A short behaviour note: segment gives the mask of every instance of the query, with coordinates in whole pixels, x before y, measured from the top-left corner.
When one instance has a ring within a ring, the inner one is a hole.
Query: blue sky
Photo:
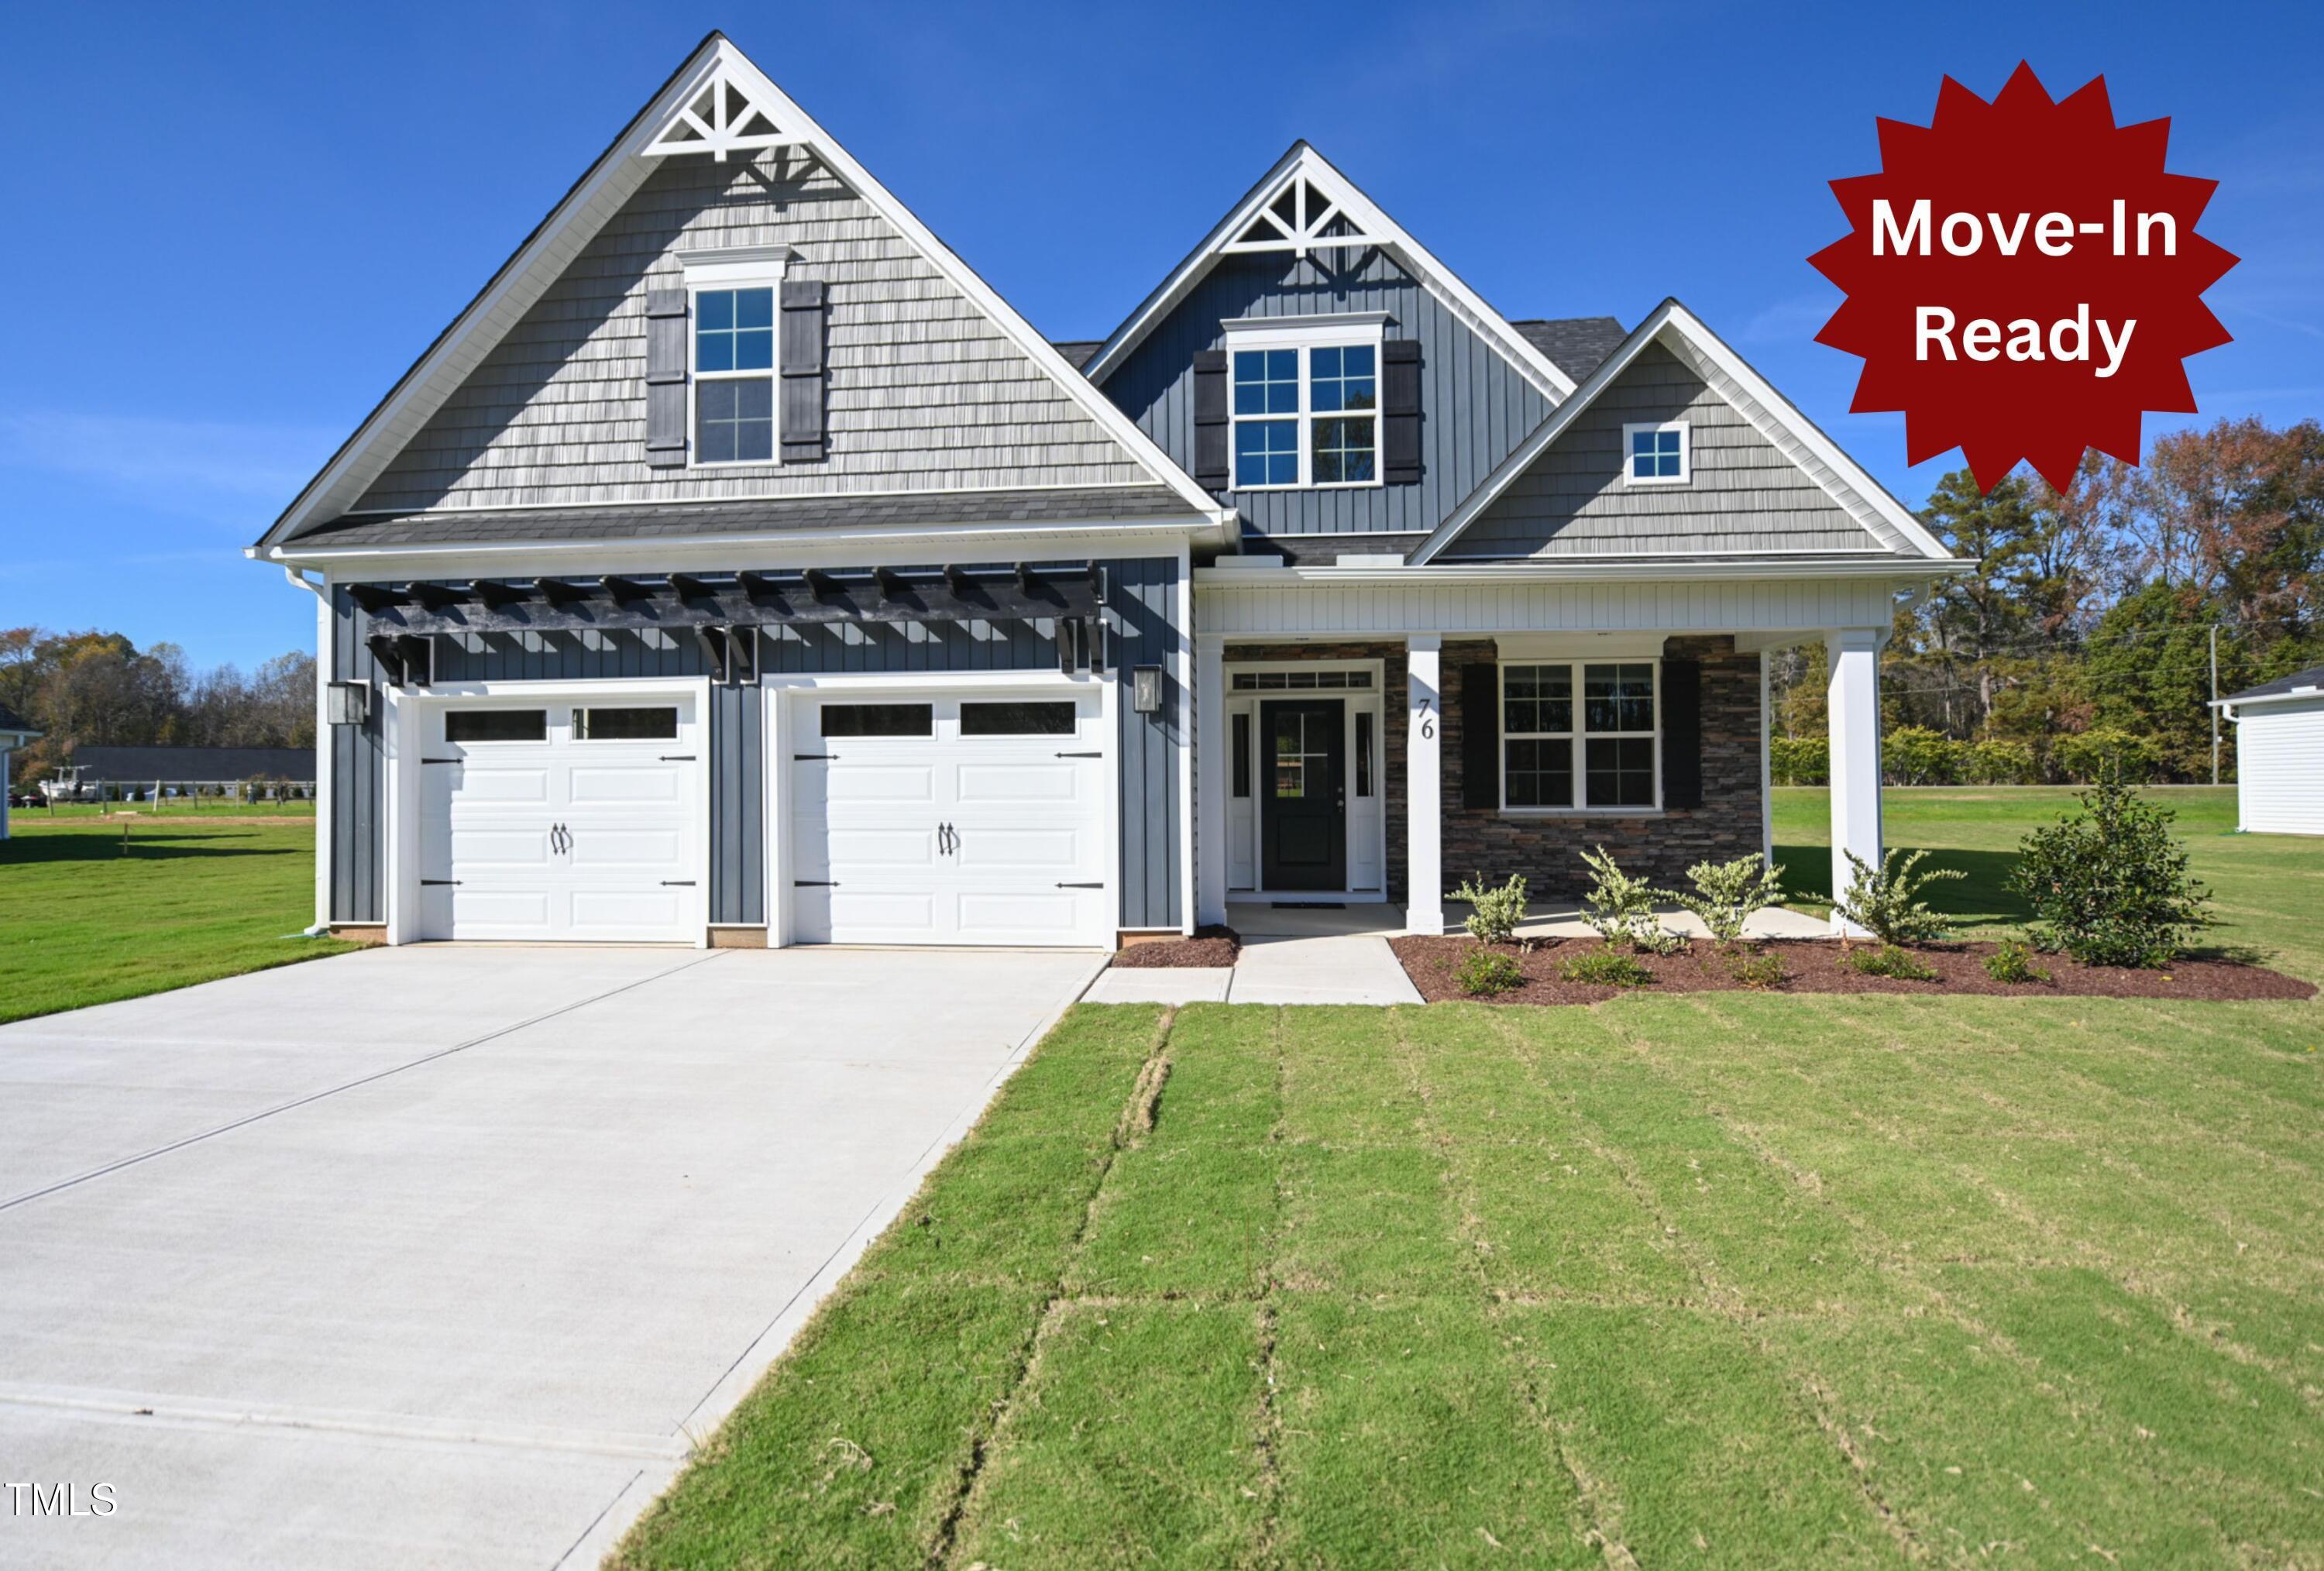
[[[0,293],[15,311],[0,375],[0,625],[102,626],[244,666],[312,641],[312,602],[239,553],[705,32],[721,27],[1052,337],[1103,336],[1296,136],[1308,137],[1496,306],[1513,316],[1614,314],[1633,324],[1667,293],[1683,298],[1912,504],[1952,459],[1906,468],[1901,417],[1846,414],[1858,362],[1811,341],[1837,297],[1803,260],[1843,229],[1825,181],[1877,168],[1876,115],[1925,122],[1944,72],[1990,96],[2022,55],[2059,94],[2103,71],[2121,120],[2172,116],[2172,169],[2222,181],[2203,230],[2245,260],[2207,297],[2238,341],[2190,362],[2203,417],[2258,413],[2279,422],[2324,411],[2324,102],[2314,85],[2324,28],[2315,7],[1946,5],[1941,8],[1461,4],[1113,6],[908,5],[430,5],[14,7],[0,23],[0,133],[14,152],[0,179]]]

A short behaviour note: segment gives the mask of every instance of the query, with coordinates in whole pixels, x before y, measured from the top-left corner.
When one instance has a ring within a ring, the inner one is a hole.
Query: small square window
[[[1683,422],[1654,424],[1632,424],[1624,426],[1626,480],[1632,483],[1683,483],[1690,478],[1689,428]]]

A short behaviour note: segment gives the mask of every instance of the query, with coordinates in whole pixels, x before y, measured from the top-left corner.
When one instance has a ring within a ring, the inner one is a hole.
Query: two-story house
[[[1225,919],[1237,900],[1382,903],[1435,932],[1449,883],[1522,871],[1546,894],[1572,890],[1591,845],[1656,878],[1767,846],[1767,653],[1812,640],[1830,650],[1833,855],[1880,849],[1878,658],[1896,596],[1955,566],[1912,514],[1676,300],[1627,331],[1610,318],[1505,319],[1309,145],[1295,145],[1103,343],[1047,341],[724,37],[713,34],[663,86],[251,550],[317,596],[323,734],[317,921],[383,938],[1088,946]]]

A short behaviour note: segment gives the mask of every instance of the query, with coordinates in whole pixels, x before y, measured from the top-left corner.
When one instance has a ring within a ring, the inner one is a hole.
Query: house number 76
[[[1419,700],[1419,735],[1425,740],[1433,740],[1436,735],[1435,718],[1432,709],[1433,699],[1425,698]]]

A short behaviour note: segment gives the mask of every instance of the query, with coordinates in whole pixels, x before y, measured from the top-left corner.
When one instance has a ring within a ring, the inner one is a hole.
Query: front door
[[[1270,700],[1260,705],[1261,733],[1266,739],[1261,785],[1262,885],[1268,892],[1345,892],[1346,824],[1343,700]]]

